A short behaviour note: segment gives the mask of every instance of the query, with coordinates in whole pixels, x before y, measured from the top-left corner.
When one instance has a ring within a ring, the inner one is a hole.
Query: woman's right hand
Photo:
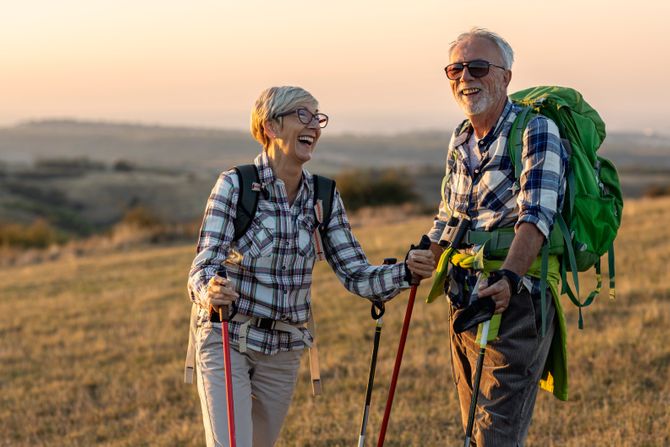
[[[239,295],[234,289],[229,279],[219,276],[213,276],[210,280],[207,287],[207,291],[205,307],[211,310],[213,308],[218,310],[220,306],[229,306],[236,301]]]

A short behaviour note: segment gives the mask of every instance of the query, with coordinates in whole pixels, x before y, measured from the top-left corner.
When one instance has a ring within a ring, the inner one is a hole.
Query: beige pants
[[[236,447],[271,447],[276,442],[289,407],[295,387],[302,351],[281,352],[275,355],[266,355],[252,351],[242,354],[231,345],[231,364],[235,415]],[[228,433],[225,378],[221,332],[221,324],[209,323],[197,330],[196,363],[197,385],[202,408],[207,447],[229,447]]]

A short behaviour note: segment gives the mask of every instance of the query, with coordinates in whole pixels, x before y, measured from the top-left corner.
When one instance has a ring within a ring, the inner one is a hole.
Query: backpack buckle
[[[277,322],[276,320],[269,318],[255,318],[257,319],[253,322],[253,326],[260,329],[269,330],[274,330]]]
[[[470,228],[471,220],[466,217],[457,218],[452,216],[448,222],[440,238],[439,245],[444,247],[448,246],[457,249],[468,248],[467,233]]]

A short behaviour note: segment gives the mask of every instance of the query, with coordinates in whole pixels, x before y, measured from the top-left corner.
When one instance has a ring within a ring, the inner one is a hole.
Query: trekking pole
[[[380,301],[373,301],[371,308],[371,316],[373,320],[376,320],[372,354],[371,358],[368,381],[366,392],[365,403],[360,432],[359,437],[358,447],[364,447],[367,424],[375,375],[378,351],[383,323],[382,317],[385,311],[384,303]],[[383,264],[388,265],[395,264],[398,260],[394,258],[385,258]]]
[[[410,322],[414,304],[417,288],[421,279],[412,276],[412,285],[401,332],[399,345],[396,357],[388,396],[379,437],[377,447],[383,447],[386,431],[388,424],[399,372]],[[424,250],[430,248],[430,240],[427,235],[423,235],[418,247],[412,245],[412,249],[420,249]]]
[[[226,384],[227,419],[228,423],[229,447],[236,447],[235,423],[232,378],[232,374],[228,328],[228,323],[230,318],[228,306],[218,306],[219,319],[222,325],[222,340],[223,346],[224,368]],[[226,278],[225,271],[220,270],[215,274],[221,278]]]
[[[471,441],[477,402],[482,371],[486,348],[490,322],[490,320],[488,320],[482,324],[482,328],[480,340],[480,349],[477,362],[475,378],[469,411],[468,422],[466,430],[466,434],[464,443],[464,447],[469,447]]]
[[[491,297],[478,298],[478,290],[483,277],[481,273],[471,294],[470,304],[456,319],[453,324],[455,333],[460,333],[473,327],[478,324],[481,324],[480,341],[480,348],[477,361],[475,375],[464,443],[464,447],[469,447],[471,442],[472,435],[480,384],[489,331],[490,322],[495,310],[495,303]],[[499,275],[493,273],[489,276],[488,283],[491,284],[500,279]]]

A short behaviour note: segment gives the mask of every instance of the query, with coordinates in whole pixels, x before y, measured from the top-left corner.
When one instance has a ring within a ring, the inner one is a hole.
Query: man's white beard
[[[467,116],[473,116],[482,114],[494,106],[494,98],[497,98],[503,95],[506,96],[506,90],[504,86],[496,85],[495,91],[486,92],[483,88],[476,96],[476,98],[468,99],[466,97],[459,95],[457,99],[458,104]]]
[[[486,93],[479,93],[474,101],[468,99],[461,96],[459,96],[458,104],[467,116],[479,115],[485,111],[490,107],[492,102],[492,98],[490,94]]]

